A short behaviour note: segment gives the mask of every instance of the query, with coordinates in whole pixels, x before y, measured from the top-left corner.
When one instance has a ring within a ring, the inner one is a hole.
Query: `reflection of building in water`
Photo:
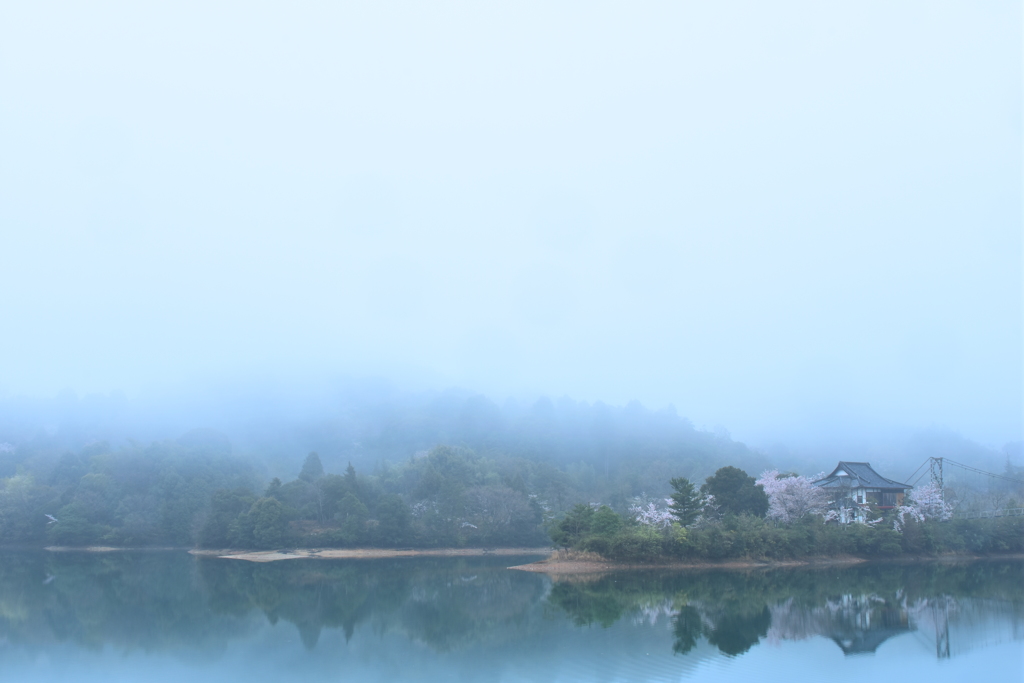
[[[878,646],[890,638],[911,631],[906,610],[890,604],[874,595],[866,596],[847,596],[842,597],[836,613],[837,618],[832,622],[830,630],[827,634],[847,655],[869,653],[874,653]]]
[[[792,600],[779,604],[772,609],[772,624],[768,640],[802,639],[818,635],[830,638],[848,655],[874,652],[887,639],[913,631],[906,610],[898,603],[891,602],[872,594],[868,595],[845,595],[828,601],[822,607],[804,608],[794,606]]]
[[[942,596],[912,601],[885,599],[873,594],[847,595],[827,601],[824,606],[800,607],[792,599],[771,607],[771,626],[767,638],[769,642],[804,639],[821,635],[832,640],[848,655],[874,653],[881,644],[894,637],[909,633],[922,646],[934,652],[938,659],[949,658],[1004,642],[1024,640],[1024,605],[1016,605],[1012,601]]]

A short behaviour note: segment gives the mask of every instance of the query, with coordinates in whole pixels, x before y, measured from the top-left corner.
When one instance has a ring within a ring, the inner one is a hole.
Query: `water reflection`
[[[874,653],[882,643],[897,636],[914,633],[933,641],[937,658],[949,658],[957,651],[950,632],[963,631],[962,652],[981,645],[989,634],[1011,634],[1017,640],[1024,620],[1024,563],[1014,561],[955,564],[873,565],[843,568],[732,572],[621,573],[594,578],[579,577],[555,583],[549,598],[578,625],[600,624],[606,628],[627,615],[643,615],[649,621],[666,614],[674,635],[673,652],[686,655],[703,639],[727,656],[741,655],[762,641],[775,643],[821,636],[831,639],[847,655]]]
[[[107,647],[126,653],[188,653],[198,661],[216,661],[232,643],[254,642],[269,629],[293,629],[307,653],[317,652],[326,631],[343,637],[342,647],[360,633],[382,643],[413,642],[436,654],[465,653],[491,661],[519,656],[525,651],[550,662],[564,661],[566,654],[599,647],[603,657],[630,656],[655,649],[679,661],[705,659],[711,652],[734,659],[759,646],[824,637],[849,656],[877,653],[882,645],[897,639],[929,657],[949,658],[1004,642],[1022,640],[1024,617],[1024,561],[996,561],[951,565],[878,565],[841,568],[735,572],[633,572],[550,582],[545,576],[504,569],[531,558],[427,558],[372,561],[301,561],[255,564],[165,552],[99,554],[10,552],[0,555],[0,646],[5,651],[44,652],[61,643],[96,652]]]
[[[203,585],[209,594],[211,611],[222,614],[243,614],[254,608],[263,612],[272,624],[281,619],[295,624],[307,649],[315,648],[323,628],[341,628],[348,642],[357,627],[365,626],[377,632],[400,632],[441,652],[478,640],[508,637],[515,633],[518,620],[540,602],[547,588],[540,577],[507,570],[509,557],[464,559],[431,558],[344,562],[316,561],[257,564],[235,561],[202,560],[199,564]]]

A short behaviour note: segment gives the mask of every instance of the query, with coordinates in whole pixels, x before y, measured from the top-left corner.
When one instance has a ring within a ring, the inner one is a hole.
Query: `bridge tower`
[[[942,457],[930,457],[929,460],[931,483],[938,488],[942,500],[944,503],[943,459]]]

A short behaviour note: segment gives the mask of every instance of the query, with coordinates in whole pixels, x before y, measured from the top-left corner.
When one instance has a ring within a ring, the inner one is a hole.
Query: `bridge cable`
[[[1024,481],[978,469],[946,458],[944,458],[944,461],[970,471],[980,473],[992,477],[1019,484],[1024,484]]]
[[[910,475],[904,481],[912,484],[911,480],[914,476],[919,471],[926,465],[930,462],[930,458],[928,458]]]

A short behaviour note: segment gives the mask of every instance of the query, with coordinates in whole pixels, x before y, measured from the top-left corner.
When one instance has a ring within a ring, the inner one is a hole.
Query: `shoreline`
[[[40,549],[50,552],[81,552],[100,553],[126,551],[190,551],[189,547],[181,546],[127,546],[123,547],[115,546],[100,546],[46,546]],[[39,550],[39,548],[20,548],[25,549]]]
[[[852,556],[824,557],[813,557],[796,560],[781,560],[777,561],[740,559],[717,562],[681,562],[639,563],[619,562],[588,558],[547,559],[532,563],[510,567],[515,570],[547,574],[552,577],[561,577],[575,575],[590,575],[626,571],[667,570],[738,570],[846,566],[868,563],[877,564],[911,564],[931,562],[970,562],[988,560],[1024,560],[1024,553],[1008,553],[996,555],[971,555],[905,556],[890,558],[867,558]]]
[[[737,570],[785,568],[821,566],[844,566],[872,562],[868,559],[856,557],[835,557],[833,558],[811,558],[802,560],[766,561],[739,559],[717,562],[682,562],[635,563],[588,559],[547,559],[532,563],[509,567],[509,569],[559,576],[582,574],[596,574],[625,571],[670,570],[700,570],[704,569]]]
[[[225,549],[221,550],[194,549],[189,551],[191,555],[214,557],[221,559],[232,559],[263,563],[283,560],[302,559],[381,559],[385,558],[431,556],[444,557],[547,555],[554,551],[550,548],[441,548],[407,549],[355,548],[303,549],[259,551]]]
[[[403,557],[463,557],[540,555],[546,558],[530,563],[507,567],[514,570],[546,574],[553,577],[576,575],[591,575],[624,571],[672,570],[724,570],[741,571],[809,567],[850,566],[863,563],[882,564],[910,564],[940,562],[952,563],[991,560],[1024,560],[1024,553],[1012,553],[985,555],[959,554],[898,556],[889,558],[867,558],[855,556],[819,556],[787,560],[773,560],[735,559],[719,561],[704,561],[626,562],[606,560],[590,553],[568,553],[548,547],[534,548],[414,548],[395,549],[379,548],[302,548],[283,550],[206,549],[177,547],[47,546],[35,549],[51,552],[76,552],[101,553],[151,551],[184,551],[194,556],[241,560],[260,563],[298,559],[383,559]]]

